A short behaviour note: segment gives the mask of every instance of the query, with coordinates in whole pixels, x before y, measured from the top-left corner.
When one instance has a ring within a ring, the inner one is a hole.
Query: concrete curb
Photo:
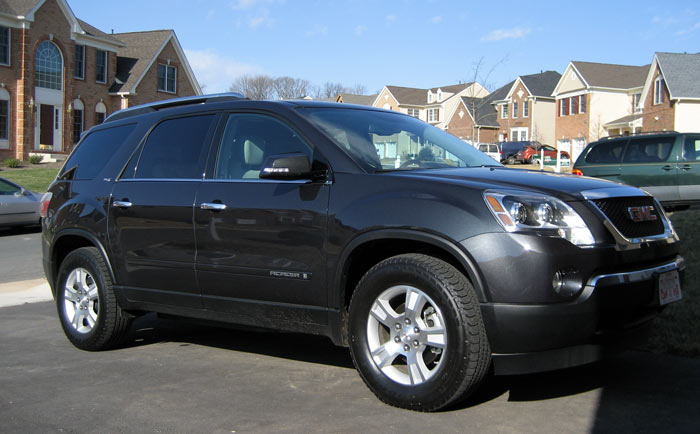
[[[33,303],[54,300],[48,283],[44,278],[38,279],[0,284],[0,307],[4,307],[20,305],[27,303]]]

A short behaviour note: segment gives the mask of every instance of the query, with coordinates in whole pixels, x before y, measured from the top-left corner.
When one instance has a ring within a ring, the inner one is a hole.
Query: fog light
[[[555,293],[560,296],[567,297],[571,297],[579,293],[583,287],[581,275],[579,271],[574,269],[556,270],[552,279],[552,286]]]

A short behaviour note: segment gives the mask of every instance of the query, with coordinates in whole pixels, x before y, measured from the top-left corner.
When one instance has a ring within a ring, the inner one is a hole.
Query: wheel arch
[[[342,311],[346,309],[353,291],[360,278],[374,265],[382,260],[395,255],[409,253],[424,253],[446,261],[464,273],[474,287],[480,302],[486,301],[486,297],[482,279],[473,259],[457,243],[435,234],[409,229],[397,229],[393,230],[377,230],[364,233],[353,240],[345,247],[340,256],[335,272],[331,294],[329,294],[329,306],[337,307]]]
[[[115,275],[107,252],[103,244],[99,239],[89,232],[81,229],[72,228],[63,230],[56,235],[51,247],[51,261],[50,259],[51,285],[54,289],[56,279],[62,262],[69,253],[81,247],[96,247],[104,259],[112,281],[115,282]]]

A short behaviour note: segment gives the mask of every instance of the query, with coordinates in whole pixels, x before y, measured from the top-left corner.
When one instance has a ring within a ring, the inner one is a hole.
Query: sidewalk
[[[33,303],[52,300],[53,299],[49,285],[45,278],[0,284],[0,307],[14,306],[29,303]]]

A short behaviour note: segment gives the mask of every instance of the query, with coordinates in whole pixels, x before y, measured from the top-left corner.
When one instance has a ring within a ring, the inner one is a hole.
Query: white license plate
[[[659,275],[658,282],[660,304],[665,305],[681,299],[682,297],[679,275],[678,270],[664,273]]]

